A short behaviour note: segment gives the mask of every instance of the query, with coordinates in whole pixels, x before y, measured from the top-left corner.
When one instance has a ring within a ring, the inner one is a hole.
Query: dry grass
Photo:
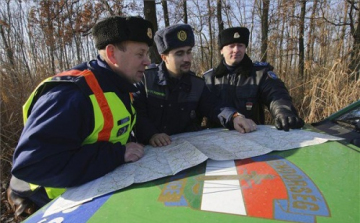
[[[1,138],[0,144],[1,148],[0,160],[1,168],[1,217],[0,222],[20,222],[22,219],[15,220],[13,216],[13,212],[6,200],[6,190],[8,186],[11,173],[10,173],[12,165],[12,156],[23,127],[22,108],[23,104],[34,88],[40,81],[41,76],[36,80],[32,81],[19,74],[12,71],[9,73],[4,73],[2,69],[1,74],[0,86],[1,92],[1,131],[0,130]],[[17,76],[23,78],[14,79]]]
[[[307,123],[313,123],[319,121],[335,112],[351,103],[352,103],[360,99],[360,80],[355,81],[355,72],[349,74],[346,72],[346,66],[338,61],[330,69],[322,68],[315,69],[311,75],[311,80],[306,85],[307,87],[305,95],[303,99],[297,99],[295,102],[299,109],[300,113]]]

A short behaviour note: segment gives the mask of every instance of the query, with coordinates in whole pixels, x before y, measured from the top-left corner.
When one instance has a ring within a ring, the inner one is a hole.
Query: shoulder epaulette
[[[206,74],[213,73],[214,72],[214,68],[212,68],[203,73],[203,76],[208,75]]]
[[[158,64],[153,63],[149,65],[146,67],[146,71],[147,70],[158,68]]]

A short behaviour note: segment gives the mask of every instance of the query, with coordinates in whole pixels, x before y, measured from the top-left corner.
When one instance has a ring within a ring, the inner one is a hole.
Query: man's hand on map
[[[166,135],[168,134],[162,133],[156,133],[158,134],[154,134],[149,141],[150,145],[154,146],[152,147],[157,147],[166,146],[171,144],[171,140],[170,136]]]
[[[233,120],[234,129],[241,133],[250,133],[248,132],[256,131],[257,127],[254,121],[250,119],[244,118],[246,117],[238,113],[239,115],[236,116]]]
[[[285,111],[284,112],[280,112],[276,115],[275,120],[275,127],[279,130],[289,131],[289,129],[296,129],[301,128],[304,126],[304,122],[301,118],[291,112]]]
[[[142,157],[143,157],[144,153],[144,146],[140,144],[132,142],[126,144],[126,149],[124,157],[126,163],[127,162],[134,162],[138,160]]]

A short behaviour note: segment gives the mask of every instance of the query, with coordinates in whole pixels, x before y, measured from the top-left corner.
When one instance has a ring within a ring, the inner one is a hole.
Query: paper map
[[[155,148],[151,146],[145,146],[145,156],[136,162],[123,165],[104,176],[80,186],[66,189],[67,191],[49,205],[43,216],[47,216],[78,205],[99,196],[122,189],[136,183],[141,183],[168,176],[173,175],[183,170],[197,165],[209,159],[216,160],[227,160],[244,159],[269,153],[269,152],[286,150],[324,143],[329,140],[341,140],[341,138],[319,133],[302,130],[279,131],[272,126],[264,125],[257,125],[257,131],[249,133],[241,134],[234,130],[220,129],[209,129],[197,132],[184,133],[172,136],[172,143],[168,146]]]

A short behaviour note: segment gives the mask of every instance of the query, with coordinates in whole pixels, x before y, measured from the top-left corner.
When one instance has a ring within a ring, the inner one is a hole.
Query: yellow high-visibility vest
[[[81,80],[78,78],[84,78],[92,92],[89,96],[94,110],[94,128],[91,134],[84,140],[83,145],[92,144],[98,141],[108,141],[114,143],[120,142],[123,146],[127,143],[136,121],[136,113],[134,108],[131,104],[132,115],[127,109],[119,97],[113,92],[103,92],[95,76],[91,70],[70,70],[46,79],[34,90],[26,102],[23,107],[23,119],[25,124],[31,111],[31,109],[36,100],[40,95],[41,89],[49,83],[60,82],[75,82],[74,79]],[[51,200],[62,194],[67,189],[63,188],[51,188],[45,187],[48,196]],[[38,185],[30,184],[30,189],[34,190],[39,187]],[[129,96],[132,102],[132,96],[130,93]],[[119,124],[118,120],[122,120]]]

